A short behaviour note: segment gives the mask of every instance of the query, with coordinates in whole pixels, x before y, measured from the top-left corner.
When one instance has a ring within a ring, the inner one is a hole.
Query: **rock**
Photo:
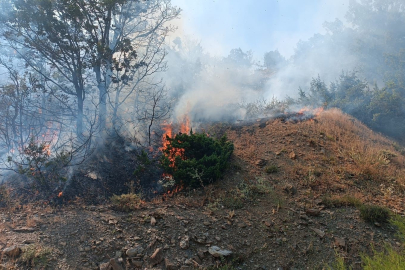
[[[116,251],[115,256],[115,258],[119,258],[122,257],[122,252],[120,251]]]
[[[323,238],[325,236],[325,232],[324,232],[321,230],[314,228],[311,229],[321,237],[319,238]]]
[[[155,226],[157,221],[156,220],[152,215],[150,222],[152,226]]]
[[[344,248],[346,245],[345,240],[342,238],[337,237],[333,238],[335,239],[335,245],[339,247]]]
[[[167,270],[177,270],[178,268],[177,266],[168,259],[166,257],[165,261],[165,265]]]
[[[320,214],[320,210],[318,209],[307,209],[306,212],[307,215],[310,216],[319,216]]]
[[[138,260],[134,261],[132,261],[132,264],[137,268],[142,268],[143,264],[143,262]]]
[[[16,246],[13,246],[3,249],[3,254],[4,254],[10,257],[16,257],[20,255],[21,251],[22,250],[18,247]]]
[[[22,233],[31,233],[37,231],[33,228],[29,227],[19,227],[17,229],[16,227],[13,231],[15,232]]]
[[[135,257],[135,256],[143,253],[144,249],[141,245],[139,245],[135,247],[127,250],[126,253],[127,256],[130,257]]]
[[[187,236],[185,236],[181,239],[180,244],[179,244],[182,249],[187,249],[189,246],[189,238],[190,240],[189,236],[185,235]]]
[[[267,161],[264,159],[259,159],[255,162],[256,166],[263,167],[267,164]]]
[[[99,269],[102,270],[110,270],[111,269],[110,262],[106,262],[108,263],[104,263],[100,264]]]
[[[286,192],[288,194],[295,195],[297,193],[297,189],[292,185],[290,184],[286,184],[283,188],[284,192]]]
[[[192,259],[199,265],[203,264],[202,263],[202,260],[200,259],[198,255],[194,256]]]
[[[152,266],[156,266],[154,265],[158,264],[163,261],[164,257],[163,259],[163,252],[161,248],[157,248],[151,256],[150,258],[150,262]]]
[[[297,159],[296,158],[296,155],[294,151],[293,151],[289,154],[289,158],[293,160]]]
[[[212,256],[216,257],[220,257],[224,256],[222,257],[228,256],[232,254],[232,251],[222,249],[217,246],[211,246],[208,251]]]
[[[202,261],[205,257],[204,252],[204,251],[200,250],[200,252],[199,250],[197,254],[198,256]]]
[[[110,259],[110,263],[109,261],[111,267],[112,267],[113,270],[124,270],[122,266],[114,259]]]

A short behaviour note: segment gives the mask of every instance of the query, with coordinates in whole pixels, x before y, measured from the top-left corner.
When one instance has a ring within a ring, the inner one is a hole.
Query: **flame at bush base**
[[[174,127],[173,123],[169,123],[169,124],[166,123],[162,125],[162,130],[163,128],[164,132],[162,140],[162,147],[158,149],[162,151],[162,152],[166,150],[169,144],[168,138],[172,138],[174,137],[173,132]],[[181,134],[189,134],[191,130],[189,117],[186,114],[182,119],[178,125],[180,126],[177,128]],[[183,149],[180,149],[172,148],[168,157],[171,163],[171,167],[175,167],[174,166],[175,157],[178,156],[183,157]]]

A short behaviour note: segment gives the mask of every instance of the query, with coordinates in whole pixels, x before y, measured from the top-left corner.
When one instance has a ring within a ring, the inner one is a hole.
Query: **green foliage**
[[[265,168],[265,172],[269,174],[273,173],[277,173],[279,170],[277,166],[275,165],[270,165]]]
[[[167,148],[163,150],[163,155],[161,163],[166,173],[172,175],[177,184],[182,184],[186,186],[195,187],[201,186],[212,183],[221,178],[234,148],[232,143],[227,140],[226,135],[219,140],[210,137],[205,134],[195,134],[191,131],[190,134],[177,134],[174,138],[166,137],[168,143]]]
[[[50,260],[49,255],[50,255],[52,250],[50,248],[41,246],[36,244],[32,244],[30,245],[24,246],[22,249],[22,254],[19,260],[24,264],[29,267],[34,269],[46,269],[49,261]]]
[[[373,205],[362,205],[360,208],[360,217],[367,222],[373,223],[375,222],[384,223],[388,222],[390,215],[390,213],[388,209],[384,207]]]
[[[394,250],[391,246],[387,245],[383,251],[379,252],[373,249],[373,256],[366,255],[362,255],[363,267],[364,270],[378,270],[382,269],[399,270],[405,269],[405,253],[403,250],[399,252]]]
[[[130,194],[115,195],[115,194],[111,197],[111,201],[115,209],[126,212],[131,211],[138,209],[142,203],[141,196],[137,194],[130,193]]]
[[[400,241],[405,242],[405,217],[397,215],[395,215],[390,219],[390,223],[396,227],[397,229],[397,236],[402,240]]]
[[[344,195],[346,196],[332,198],[328,196],[324,196],[322,199],[322,204],[329,208],[334,207],[349,206],[353,206],[358,208],[361,207],[362,203],[360,200],[354,197],[349,195]]]
[[[138,175],[145,171],[152,163],[152,162],[149,158],[147,153],[143,150],[142,150],[140,155],[138,155],[138,160],[140,163],[137,167],[135,171],[134,170],[134,175]]]

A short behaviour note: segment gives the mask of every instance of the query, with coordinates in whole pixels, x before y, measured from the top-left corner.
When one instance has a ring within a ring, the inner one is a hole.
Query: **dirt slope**
[[[78,201],[66,206],[54,208],[41,204],[33,204],[3,209],[0,213],[0,248],[19,246],[25,251],[15,258],[2,254],[2,268],[9,269],[101,269],[140,269],[215,269],[225,264],[232,265],[236,269],[322,269],[334,262],[337,253],[356,269],[361,269],[360,254],[370,252],[372,243],[377,249],[387,242],[399,247],[394,228],[386,224],[369,224],[360,219],[358,210],[353,206],[332,207],[330,201],[343,201],[347,197],[369,204],[383,205],[399,213],[403,213],[404,158],[401,147],[389,140],[372,132],[356,120],[336,110],[329,110],[311,120],[287,122],[280,119],[262,119],[249,124],[217,125],[211,127],[208,132],[219,135],[225,132],[236,147],[229,169],[224,180],[200,190],[181,192],[172,196],[157,197],[151,202],[144,202],[138,210],[126,213],[113,210],[109,205],[88,206]],[[233,253],[222,260],[211,255],[213,245]]]

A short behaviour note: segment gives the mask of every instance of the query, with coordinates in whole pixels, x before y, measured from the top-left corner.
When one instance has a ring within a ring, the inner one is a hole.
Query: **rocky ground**
[[[263,120],[247,125],[224,125],[213,127],[211,133],[227,133],[229,139],[235,143],[235,152],[224,180],[196,191],[183,191],[173,195],[159,196],[148,202],[142,202],[139,209],[128,212],[116,211],[110,204],[88,205],[79,200],[58,207],[35,203],[7,208],[0,211],[0,246],[2,253],[0,269],[249,269],[326,269],[334,263],[337,256],[343,259],[355,269],[361,269],[361,254],[370,254],[373,247],[379,249],[388,243],[395,248],[402,248],[402,244],[396,236],[394,227],[384,223],[367,223],[360,218],[359,211],[355,206],[344,206],[332,207],[327,203],[326,197],[351,195],[363,203],[384,205],[401,214],[404,209],[401,199],[401,173],[403,169],[403,156],[391,141],[376,135],[367,135],[372,145],[389,152],[389,161],[380,165],[373,163],[377,171],[370,170],[368,177],[355,156],[348,153],[355,147],[347,142],[342,143],[346,131],[352,135],[361,132],[371,132],[363,128],[355,130],[360,125],[341,113],[337,120],[331,115],[326,114],[313,120],[291,123],[278,120]],[[342,125],[342,120],[345,125],[354,124],[351,131],[346,125],[334,130],[330,125]],[[385,169],[385,174],[381,175],[381,168]]]

